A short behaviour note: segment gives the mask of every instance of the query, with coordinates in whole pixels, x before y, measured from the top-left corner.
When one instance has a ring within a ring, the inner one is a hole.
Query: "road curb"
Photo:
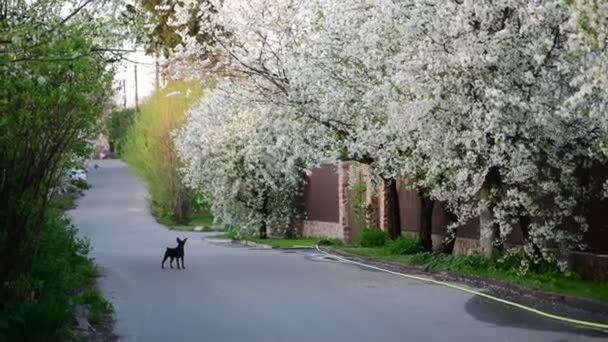
[[[427,270],[421,267],[411,266],[398,263],[376,260],[358,256],[336,249],[318,246],[323,251],[337,255],[346,259],[387,269],[391,271],[420,275],[424,275],[436,280],[457,283],[480,289],[484,292],[503,299],[556,315],[566,316],[574,319],[598,322],[608,322],[608,304],[591,299],[577,297],[532,289],[518,285],[501,281],[457,274],[451,272]]]

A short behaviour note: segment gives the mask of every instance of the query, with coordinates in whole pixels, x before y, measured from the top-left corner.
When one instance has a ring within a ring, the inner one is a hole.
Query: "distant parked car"
[[[104,151],[100,152],[99,158],[102,159],[112,159],[113,157],[113,152],[112,152],[108,150],[102,150]]]
[[[73,169],[69,171],[69,179],[72,181],[87,181],[87,174],[85,170],[81,169]]]

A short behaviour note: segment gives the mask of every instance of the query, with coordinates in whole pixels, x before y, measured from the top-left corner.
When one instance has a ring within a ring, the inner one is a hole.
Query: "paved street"
[[[99,281],[101,290],[114,304],[116,311],[116,331],[122,341],[259,341],[263,342],[304,341],[410,341],[414,342],[439,341],[606,341],[606,337],[574,328],[447,288],[392,276],[325,259],[313,252],[296,252],[290,253],[213,243],[199,233],[182,233],[170,231],[157,223],[148,212],[146,189],[119,160],[99,161],[99,169],[89,171],[89,180],[93,187],[79,202],[78,207],[72,214],[82,234],[90,237],[94,248],[93,254],[104,275]],[[187,237],[185,262],[187,270],[161,269],[160,264],[166,245],[174,248],[176,236]]]

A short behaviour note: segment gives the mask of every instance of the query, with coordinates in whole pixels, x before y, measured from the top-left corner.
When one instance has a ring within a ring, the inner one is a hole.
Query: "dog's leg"
[[[176,257],[177,267],[179,269],[181,269],[180,264],[180,257],[178,256]]]
[[[170,258],[170,268],[173,268],[173,264],[174,258],[172,255]]]
[[[185,269],[184,260],[184,256],[181,257],[182,264],[182,268]]]
[[[164,264],[168,257],[168,255],[169,254],[165,253],[164,257],[161,263],[161,269],[164,269]]]

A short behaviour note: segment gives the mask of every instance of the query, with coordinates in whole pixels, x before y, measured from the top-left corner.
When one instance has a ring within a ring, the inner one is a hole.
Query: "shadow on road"
[[[608,337],[608,334],[588,329],[581,328],[547,318],[513,307],[482,297],[474,296],[465,304],[465,309],[471,316],[480,321],[503,327],[511,327],[529,330],[548,331],[568,333],[573,333],[590,337]]]

